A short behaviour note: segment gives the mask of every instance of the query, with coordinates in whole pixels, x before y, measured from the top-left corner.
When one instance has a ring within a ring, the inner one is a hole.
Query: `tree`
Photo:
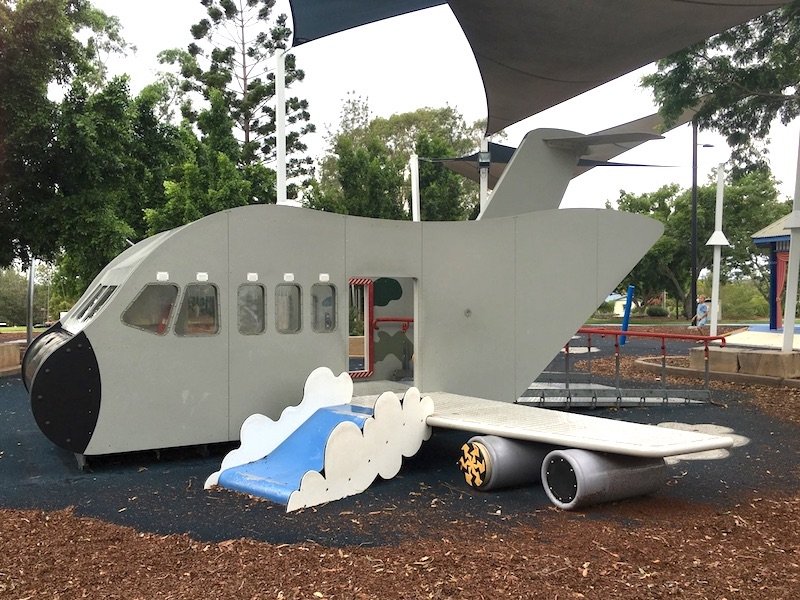
[[[148,88],[136,99],[130,97],[127,78],[117,77],[92,94],[81,81],[76,81],[58,108],[52,152],[53,179],[56,185],[51,214],[57,225],[55,241],[61,254],[57,262],[67,282],[72,282],[72,291],[80,292],[106,264],[132,241],[142,239],[147,234],[143,210],[160,207],[167,202],[164,179],[180,156],[178,129],[159,122],[155,115],[157,96]]]
[[[691,278],[691,256],[687,249],[691,228],[691,190],[680,190],[677,185],[669,185],[651,193],[636,195],[621,192],[618,204],[619,210],[648,215],[664,223],[664,234],[624,281],[624,286],[633,283],[645,298],[655,297],[666,288],[683,303],[686,317],[691,311],[691,298],[687,297]],[[778,198],[775,180],[767,170],[757,170],[731,177],[725,188],[723,219],[723,230],[731,245],[722,254],[721,275],[723,279],[751,279],[757,282],[763,278],[763,258],[751,241],[751,234],[791,211],[791,204]],[[703,242],[713,234],[716,196],[716,184],[698,187],[697,223],[698,241],[698,270],[711,269],[714,249]]]
[[[339,128],[330,138],[331,149],[321,163],[319,178],[306,198],[307,206],[318,209],[365,216],[397,218],[406,216],[406,207],[410,201],[410,182],[406,180],[407,165],[412,152],[423,158],[437,158],[467,153],[476,147],[479,139],[479,124],[468,127],[458,113],[450,107],[438,109],[425,108],[384,118],[371,118],[367,103],[359,97],[351,96],[343,104]],[[422,160],[420,164],[421,213],[424,220],[451,220],[464,219],[475,197],[474,186],[438,164]],[[366,185],[379,181],[385,186],[378,195],[370,197],[366,192]],[[390,203],[397,205],[392,210],[386,210]]]
[[[791,3],[786,6],[696,44],[657,62],[657,73],[642,78],[643,85],[652,89],[661,112],[668,122],[673,122],[685,109],[701,105],[697,117],[700,126],[718,131],[727,137],[739,169],[764,168],[763,142],[769,133],[772,122],[777,118],[785,125],[800,114],[800,54],[796,51],[800,43],[800,3]]]
[[[15,257],[27,263],[31,256],[52,257],[58,254],[59,220],[52,210],[57,206],[58,183],[55,179],[53,151],[57,106],[47,96],[49,84],[65,84],[77,79],[95,83],[102,78],[101,51],[122,48],[124,44],[119,36],[119,21],[93,8],[87,0],[3,0],[0,4],[0,130],[0,265],[9,265]]]
[[[197,122],[202,135],[198,140],[189,124],[185,122],[181,130],[182,149],[178,160],[169,178],[164,182],[166,201],[163,205],[145,209],[145,220],[150,234],[179,226],[215,212],[256,202],[275,202],[274,173],[261,164],[252,164],[245,167],[237,167],[242,150],[232,133],[232,120],[222,93],[217,90],[211,90],[209,109],[199,113]]]
[[[191,122],[196,122],[200,115],[192,100],[191,93],[197,93],[210,103],[213,91],[221,93],[230,116],[240,136],[241,148],[238,164],[247,166],[275,159],[275,109],[269,104],[275,93],[274,73],[269,72],[275,54],[286,50],[290,35],[286,15],[280,15],[272,23],[271,15],[276,0],[201,0],[208,16],[191,28],[192,36],[200,43],[192,43],[187,50],[167,50],[160,55],[161,62],[180,66],[181,88],[184,93],[183,115]],[[303,152],[307,148],[300,138],[316,129],[310,121],[307,101],[291,96],[287,101],[287,154]],[[290,157],[286,168],[290,175],[303,176],[309,174],[310,158]],[[296,67],[295,56],[286,54],[286,80],[287,88],[294,82],[303,80],[304,72]]]

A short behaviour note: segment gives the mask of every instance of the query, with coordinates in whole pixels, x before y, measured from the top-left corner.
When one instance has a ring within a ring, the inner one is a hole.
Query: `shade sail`
[[[472,49],[484,83],[488,108],[487,134],[491,134],[528,117],[726,29],[786,4],[779,0],[506,0],[495,2],[480,0],[449,0],[449,4]],[[346,29],[443,3],[427,0],[289,0],[294,20],[295,44],[305,43]]]

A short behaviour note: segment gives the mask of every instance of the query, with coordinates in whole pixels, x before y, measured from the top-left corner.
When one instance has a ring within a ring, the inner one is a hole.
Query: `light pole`
[[[694,317],[697,313],[697,290],[698,268],[697,241],[697,213],[698,191],[697,181],[698,163],[698,124],[696,119],[692,119],[692,183],[691,206],[691,282],[690,290],[692,311],[690,319]],[[714,147],[710,144],[702,144],[702,147]]]
[[[697,279],[698,275],[697,270],[697,168],[698,125],[696,119],[692,119],[692,184],[691,207],[691,280],[690,288],[691,300],[691,318],[693,319],[697,312]]]

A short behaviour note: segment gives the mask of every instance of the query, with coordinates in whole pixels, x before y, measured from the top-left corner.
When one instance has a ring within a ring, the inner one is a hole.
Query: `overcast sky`
[[[485,117],[486,105],[479,71],[458,24],[445,5],[363,27],[300,46],[295,51],[299,67],[307,74],[304,82],[292,88],[291,93],[309,101],[312,120],[319,132],[306,142],[315,158],[325,151],[324,133],[337,127],[343,99],[350,91],[367,99],[373,116],[386,116],[423,107],[453,106],[469,121]],[[206,15],[199,0],[94,0],[93,5],[120,18],[125,38],[138,48],[136,53],[109,63],[112,73],[130,73],[134,92],[153,81],[159,68],[155,57],[161,49],[186,46],[192,40],[188,28]],[[652,192],[661,185],[675,182],[687,189],[691,184],[691,127],[687,124],[666,135],[664,140],[650,142],[615,159],[620,161],[667,166],[659,168],[596,168],[570,183],[562,207],[602,207],[606,200],[616,200],[620,189],[637,193]],[[656,112],[649,92],[638,87],[639,78],[652,67],[630,74],[506,129],[505,143],[516,146],[527,131],[541,126],[591,133]],[[774,127],[770,155],[773,172],[782,183],[781,193],[793,196],[800,124],[796,122],[787,127]],[[723,138],[701,130],[699,142],[715,146],[698,150],[698,183],[706,183],[712,169],[730,156]],[[289,11],[287,0],[278,0],[276,14]]]

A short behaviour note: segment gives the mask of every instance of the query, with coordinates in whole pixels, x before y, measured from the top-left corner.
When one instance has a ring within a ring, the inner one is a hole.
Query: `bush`
[[[652,317],[668,317],[669,313],[668,309],[664,308],[665,307],[654,305],[656,306],[647,306],[646,312],[647,316]]]

